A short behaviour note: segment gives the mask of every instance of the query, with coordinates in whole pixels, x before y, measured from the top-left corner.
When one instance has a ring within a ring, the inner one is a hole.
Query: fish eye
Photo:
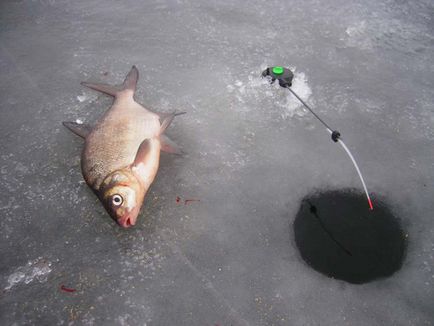
[[[117,194],[115,194],[112,198],[112,203],[116,206],[120,206],[122,204],[123,200],[122,196],[121,196]]]

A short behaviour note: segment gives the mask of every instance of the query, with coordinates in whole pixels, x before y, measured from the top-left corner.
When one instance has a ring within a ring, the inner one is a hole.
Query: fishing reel
[[[273,67],[269,67],[265,70],[262,73],[262,77],[266,77],[271,80],[270,81],[271,84],[278,80],[280,86],[286,88],[290,87],[292,86],[292,82],[294,75],[292,71],[287,68],[280,66],[275,66]]]

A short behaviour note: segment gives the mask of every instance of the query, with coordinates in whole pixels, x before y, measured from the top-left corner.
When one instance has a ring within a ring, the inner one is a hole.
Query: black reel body
[[[292,82],[294,75],[291,70],[287,68],[279,66],[274,66],[276,67],[269,67],[261,73],[263,77],[267,77],[271,79],[270,82],[273,83],[277,80],[279,81],[279,85],[282,87],[286,88],[292,86]]]

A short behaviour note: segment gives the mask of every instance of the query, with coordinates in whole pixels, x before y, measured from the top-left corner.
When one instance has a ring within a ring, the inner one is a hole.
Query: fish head
[[[122,227],[127,228],[135,225],[144,197],[144,193],[142,185],[133,173],[126,169],[127,170],[118,170],[108,175],[102,183],[99,196],[106,210],[113,219]]]

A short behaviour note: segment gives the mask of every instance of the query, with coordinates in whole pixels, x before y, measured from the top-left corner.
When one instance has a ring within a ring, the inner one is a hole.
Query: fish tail
[[[122,85],[118,86],[97,83],[81,82],[81,85],[85,86],[92,89],[115,97],[119,95],[122,91],[131,91],[134,96],[139,75],[138,69],[134,65],[128,74],[125,79]]]
[[[105,84],[91,83],[85,82],[81,82],[80,84],[87,87],[92,89],[115,97],[120,90],[121,92],[121,90],[118,86],[114,86]]]

